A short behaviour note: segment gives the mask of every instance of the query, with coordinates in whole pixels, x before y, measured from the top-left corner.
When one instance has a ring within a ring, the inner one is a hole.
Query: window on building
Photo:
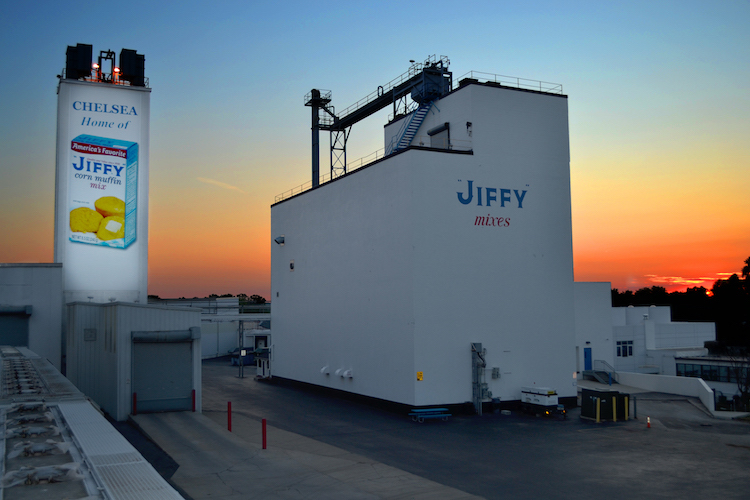
[[[676,363],[676,375],[679,376],[701,378],[706,381],[727,382],[733,382],[734,380],[729,366],[700,364]]]
[[[616,341],[617,351],[617,357],[627,357],[633,355],[633,341]]]
[[[719,381],[719,373],[718,366],[708,365],[702,365],[701,376],[702,380],[711,381]]]

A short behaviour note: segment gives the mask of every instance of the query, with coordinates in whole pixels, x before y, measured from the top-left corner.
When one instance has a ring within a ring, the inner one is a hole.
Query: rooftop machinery
[[[331,179],[346,173],[346,145],[352,125],[392,104],[394,120],[418,109],[422,113],[416,113],[420,124],[433,102],[452,90],[452,74],[448,69],[449,61],[446,56],[432,56],[428,57],[423,63],[412,63],[408,71],[342,111],[337,115],[331,103],[331,91],[313,89],[305,97],[305,106],[312,107],[312,185],[316,188],[319,184],[319,130],[326,130],[330,131],[330,151]],[[409,146],[409,132],[406,121],[399,141],[387,148],[387,155]],[[418,127],[416,123],[409,127],[413,130],[412,137]],[[407,97],[411,97],[412,103],[407,103]]]

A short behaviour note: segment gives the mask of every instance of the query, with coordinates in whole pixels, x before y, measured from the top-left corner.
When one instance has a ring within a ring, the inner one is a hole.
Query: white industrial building
[[[537,91],[469,79],[453,90],[385,126],[385,147],[403,140],[406,121],[413,120],[424,106],[430,108],[407,145],[380,160],[272,206],[272,259],[273,375],[415,406],[463,403],[479,399],[519,400],[522,386],[556,387],[560,397],[575,397],[575,332],[567,98],[557,86],[554,91]],[[480,344],[485,364],[481,380],[472,380],[472,344]]]
[[[676,376],[676,358],[685,357],[705,356],[709,352],[703,345],[708,341],[714,341],[716,337],[715,324],[711,322],[672,322],[671,317],[671,307],[665,306],[611,307],[611,284],[607,282],[591,283],[577,282],[575,286],[577,372],[596,370],[619,372],[645,373]]]
[[[688,356],[706,356],[709,352],[704,346],[705,342],[716,340],[715,324],[710,322],[671,322],[671,308],[667,306],[650,306],[648,307],[621,307],[613,308],[613,329],[615,344],[615,368],[619,371],[668,375],[676,375],[676,358]]]

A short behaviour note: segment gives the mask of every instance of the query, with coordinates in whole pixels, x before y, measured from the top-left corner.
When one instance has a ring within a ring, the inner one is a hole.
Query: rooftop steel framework
[[[312,89],[305,97],[305,106],[312,107],[312,183],[314,188],[319,185],[319,130],[328,130],[330,134],[330,147],[331,179],[345,174],[347,170],[346,153],[346,146],[352,125],[393,104],[393,113],[394,119],[411,111],[406,100],[410,96],[412,101],[421,104],[430,102],[448,93],[452,88],[452,73],[448,71],[449,59],[444,56],[430,56],[422,63],[413,62],[408,71],[384,85],[378,86],[377,90],[337,114],[331,103],[332,95],[330,90]]]

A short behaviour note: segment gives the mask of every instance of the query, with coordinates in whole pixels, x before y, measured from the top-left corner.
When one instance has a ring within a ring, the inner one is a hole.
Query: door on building
[[[6,307],[0,308],[0,345],[19,346],[28,347],[28,325],[31,312],[31,306],[22,307]]]
[[[593,369],[592,368],[592,349],[588,347],[584,348],[584,370],[588,371]]]
[[[136,395],[138,413],[145,412],[170,411],[188,411],[192,409],[193,371],[192,352],[193,342],[189,341],[181,342],[133,342],[133,391]]]

